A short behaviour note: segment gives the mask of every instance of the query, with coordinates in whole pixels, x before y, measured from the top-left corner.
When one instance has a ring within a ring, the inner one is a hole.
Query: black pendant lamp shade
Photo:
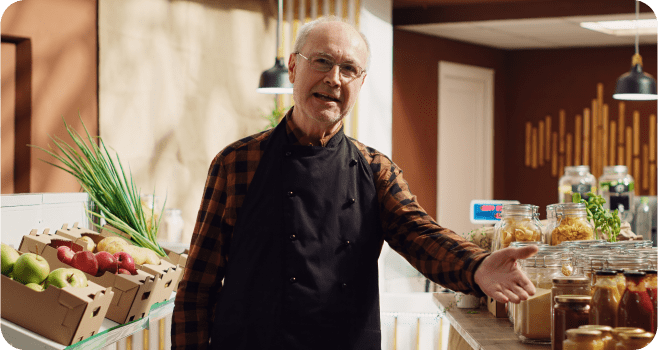
[[[261,74],[258,90],[259,93],[280,94],[292,94],[292,85],[289,80],[288,69],[285,65],[283,57],[277,57],[275,61],[275,65]]]
[[[650,75],[643,72],[641,55],[635,54],[633,57],[632,66],[630,72],[624,74],[618,78],[613,96],[614,99],[623,100],[654,100],[658,99],[656,88],[656,80]]]

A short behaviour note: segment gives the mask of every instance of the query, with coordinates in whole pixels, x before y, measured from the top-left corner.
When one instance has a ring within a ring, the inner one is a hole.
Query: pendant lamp
[[[636,30],[635,41],[635,54],[633,55],[631,68],[630,72],[624,74],[618,78],[613,98],[619,100],[657,100],[658,96],[656,90],[656,80],[650,75],[643,72],[642,63],[642,59],[640,55],[638,45],[639,35]],[[636,22],[639,17],[639,2],[636,0]]]
[[[288,73],[288,69],[285,64],[284,58],[279,53],[280,37],[283,6],[282,0],[278,0],[276,50],[276,57],[274,66],[261,74],[258,90],[259,93],[274,94],[292,94],[292,85],[289,80]]]

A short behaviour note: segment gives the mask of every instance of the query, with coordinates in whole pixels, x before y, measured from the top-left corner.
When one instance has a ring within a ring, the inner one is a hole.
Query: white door
[[[438,94],[438,144],[437,177],[437,219],[439,224],[452,230],[459,234],[466,234],[480,225],[470,224],[469,213],[470,201],[474,199],[493,199],[493,113],[494,73],[492,69],[440,61],[439,65]]]

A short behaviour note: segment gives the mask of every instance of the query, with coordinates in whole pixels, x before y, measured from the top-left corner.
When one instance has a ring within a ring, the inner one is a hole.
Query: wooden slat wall
[[[609,115],[610,106],[603,101],[604,87],[600,82],[596,87],[596,96],[583,111],[582,115],[568,116],[564,109],[558,109],[557,130],[553,129],[552,118],[549,114],[535,125],[531,122],[526,122],[525,163],[526,167],[537,169],[549,166],[553,178],[562,176],[565,166],[580,165],[589,165],[592,173],[597,179],[602,175],[604,167],[611,165],[626,165],[636,184],[635,189],[637,195],[656,195],[656,166],[656,128],[656,115],[641,116],[639,110],[632,111],[629,126],[626,120],[626,104],[622,101],[615,101],[618,105],[618,114],[615,119]],[[573,134],[567,131],[567,125],[573,123]]]

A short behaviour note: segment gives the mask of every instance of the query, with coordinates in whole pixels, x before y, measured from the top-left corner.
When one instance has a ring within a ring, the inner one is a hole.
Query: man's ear
[[[290,83],[292,83],[294,84],[295,75],[296,59],[296,53],[295,55],[294,53],[289,56],[288,66],[289,78]]]

